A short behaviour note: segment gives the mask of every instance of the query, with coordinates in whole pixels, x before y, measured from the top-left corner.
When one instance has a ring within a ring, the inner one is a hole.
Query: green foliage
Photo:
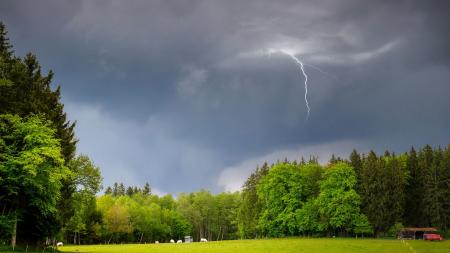
[[[202,190],[198,192],[187,194],[182,193],[178,197],[177,211],[192,224],[192,235],[194,240],[198,241],[202,238],[206,238],[209,240],[236,239],[238,236],[237,220],[236,219],[241,196],[237,193],[224,193],[217,195],[212,195],[209,191]]]
[[[259,218],[259,224],[264,236],[277,237],[307,234],[311,235],[318,234],[372,234],[372,229],[367,218],[360,210],[361,201],[356,189],[357,179],[353,168],[344,162],[336,161],[325,169],[314,161],[307,164],[303,163],[289,162],[279,163],[272,167],[257,185],[257,190],[260,200],[263,204],[263,208]]]
[[[85,155],[81,155],[70,161],[68,165],[70,170],[74,172],[72,181],[75,182],[75,191],[72,196],[74,209],[74,213],[67,223],[62,227],[66,237],[72,236],[74,244],[80,243],[82,239],[87,242],[93,242],[93,239],[97,237],[98,231],[101,221],[99,214],[96,209],[96,194],[100,191],[102,179],[99,168]]]
[[[259,184],[257,189],[259,197],[264,203],[264,209],[260,218],[260,225],[263,233],[272,237],[278,237],[286,235],[294,235],[298,230],[295,214],[295,211],[301,207],[311,193],[311,189],[307,189],[306,186],[305,178],[298,167],[288,163],[281,163],[274,166]]]
[[[42,74],[40,65],[35,55],[29,53],[23,58],[16,57],[9,42],[4,24],[0,22],[0,114],[12,114],[25,118],[31,115],[39,115],[47,120],[48,127],[54,128],[54,136],[59,144],[59,150],[66,165],[74,158],[76,145],[77,141],[74,134],[74,130],[75,124],[68,121],[64,110],[63,105],[60,101],[60,86],[52,90],[51,85],[53,76],[53,72],[49,71],[46,75]],[[68,221],[74,213],[74,205],[72,195],[75,190],[74,182],[70,176],[61,180],[62,185],[58,195],[61,195],[58,201],[58,207],[59,211],[57,217],[49,217],[44,221],[38,222],[38,218],[34,217],[34,213],[31,209],[27,214],[27,219],[33,223],[39,223],[39,228],[37,232],[27,226],[25,229],[31,229],[26,233],[38,235],[44,229],[46,234],[54,233],[61,228],[61,225]]]
[[[321,183],[320,188],[321,192],[316,200],[319,214],[318,229],[320,231],[327,231],[352,232],[354,229],[356,220],[358,223],[358,227],[368,226],[368,223],[364,225],[365,218],[360,212],[360,198],[354,188],[356,184],[356,176],[352,167],[345,163],[337,163],[327,170],[324,175],[324,179]]]
[[[104,243],[130,241],[142,243],[144,242],[167,241],[174,238],[180,239],[187,235],[191,234],[192,230],[191,223],[176,209],[176,201],[169,195],[161,197],[154,195],[150,195],[139,192],[130,196],[128,195],[114,196],[110,193],[97,198],[97,205],[98,211],[102,214],[103,220],[99,235],[102,239]]]
[[[19,239],[38,240],[42,237],[51,233],[47,228],[38,226],[41,220],[44,223],[56,215],[62,181],[72,174],[65,165],[61,152],[59,140],[55,138],[55,130],[51,128],[51,123],[38,116],[31,116],[25,119],[11,115],[0,115],[0,193],[2,214],[17,222]],[[39,232],[38,237],[30,232]],[[14,232],[10,230],[8,234]]]
[[[268,163],[264,163],[261,168],[257,167],[255,171],[251,174],[244,184],[242,188],[241,199],[241,203],[238,212],[238,218],[239,234],[241,238],[257,238],[261,233],[258,225],[261,212],[263,208],[263,201],[258,196],[257,191],[257,187],[260,182],[264,176],[268,174],[269,168]]]
[[[404,228],[403,224],[399,222],[395,223],[388,231],[388,236],[392,237],[396,237],[400,230]]]
[[[257,188],[259,197],[265,205],[260,217],[259,224],[263,233],[268,236],[275,237],[294,235],[305,231],[306,227],[314,226],[308,222],[311,218],[309,211],[314,209],[313,204],[307,207],[308,213],[304,210],[300,211],[305,203],[310,199],[314,199],[319,193],[319,181],[321,180],[323,171],[322,167],[315,162],[311,162],[308,164],[297,164],[285,162],[286,163],[280,163],[271,168],[268,174],[262,179]]]

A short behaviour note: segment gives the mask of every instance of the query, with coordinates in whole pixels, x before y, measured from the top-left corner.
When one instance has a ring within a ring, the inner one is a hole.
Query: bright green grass
[[[416,240],[418,241],[405,241],[418,253],[442,253],[440,252],[450,253],[450,240],[448,240],[441,242],[432,242],[422,241]]]
[[[185,244],[146,244],[104,245],[76,246],[66,246],[59,248],[63,252],[72,252],[113,253],[117,252],[142,253],[254,253],[258,252],[277,253],[363,253],[415,253],[430,253],[450,253],[450,241],[438,242],[412,241],[408,241],[409,245],[398,240],[392,240],[370,239],[365,240],[357,239],[307,239],[294,238],[290,239],[249,240],[243,240]]]

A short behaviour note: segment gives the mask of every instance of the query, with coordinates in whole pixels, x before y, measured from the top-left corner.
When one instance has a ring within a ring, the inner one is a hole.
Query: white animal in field
[[[207,242],[207,239],[206,238],[202,238],[201,237],[200,242]]]
[[[182,242],[182,240],[177,240],[177,244],[183,243]]]
[[[159,244],[159,241],[155,241],[155,244]]]
[[[56,246],[58,247],[63,246],[63,242],[57,242]]]
[[[172,239],[171,238],[170,243],[174,243],[176,242]]]

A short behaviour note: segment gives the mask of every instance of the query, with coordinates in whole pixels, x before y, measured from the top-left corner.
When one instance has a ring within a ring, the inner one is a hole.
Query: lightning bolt
[[[269,49],[268,52],[269,56],[274,53],[281,53],[286,55],[290,57],[299,67],[304,78],[304,84],[305,90],[304,97],[305,103],[307,110],[307,115],[306,120],[308,120],[310,115],[310,108],[308,100],[308,76],[305,71],[303,62],[298,59],[293,52],[290,51],[285,49]]]

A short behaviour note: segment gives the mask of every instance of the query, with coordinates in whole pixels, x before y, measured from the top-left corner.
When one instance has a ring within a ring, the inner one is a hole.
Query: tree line
[[[117,194],[113,189],[116,187],[108,187],[104,195],[97,198],[97,208],[102,218],[98,224],[97,234],[93,235],[95,243],[113,243],[132,242],[136,243],[163,242],[168,242],[172,239],[177,240],[183,239],[190,234],[196,242],[205,237],[209,240],[238,239],[236,217],[240,199],[240,193],[223,193],[214,195],[204,189],[193,193],[182,193],[175,199],[171,195],[159,196],[139,190],[130,194],[121,190],[123,184],[114,183],[118,186]],[[83,243],[92,239],[86,230],[79,230],[82,235],[81,242],[74,239],[74,243]],[[136,187],[128,187],[128,189],[140,189]]]
[[[167,241],[171,239],[181,239],[186,235],[192,235],[197,242],[201,237],[210,240],[297,236],[339,236],[374,237],[395,236],[399,229],[406,226],[423,227],[438,227],[443,234],[449,230],[450,212],[450,145],[446,148],[426,146],[417,151],[413,148],[407,153],[397,154],[387,151],[378,156],[373,150],[365,154],[353,150],[348,159],[342,159],[333,155],[326,165],[318,164],[318,157],[312,157],[306,162],[303,158],[299,161],[284,161],[269,165],[265,163],[253,171],[244,184],[240,192],[213,194],[205,190],[192,193],[180,193],[175,199],[170,195],[159,197],[150,193],[148,184],[141,189],[137,187],[125,187],[121,182],[107,188],[104,195],[97,199],[97,205],[103,218],[98,241],[102,243]],[[167,217],[174,217],[175,221]]]
[[[240,237],[246,238],[294,236],[303,235],[327,236],[331,235],[344,236],[351,235],[394,236],[398,229],[405,226],[424,227],[438,227],[442,233],[448,233],[450,224],[450,146],[443,148],[426,145],[417,152],[413,147],[408,153],[398,154],[387,151],[381,156],[372,151],[365,155],[353,150],[348,159],[337,158],[333,155],[328,164],[324,166],[319,165],[316,158],[308,162],[286,161],[269,166],[266,163],[256,169],[245,182],[241,192],[241,203],[238,220]]]

